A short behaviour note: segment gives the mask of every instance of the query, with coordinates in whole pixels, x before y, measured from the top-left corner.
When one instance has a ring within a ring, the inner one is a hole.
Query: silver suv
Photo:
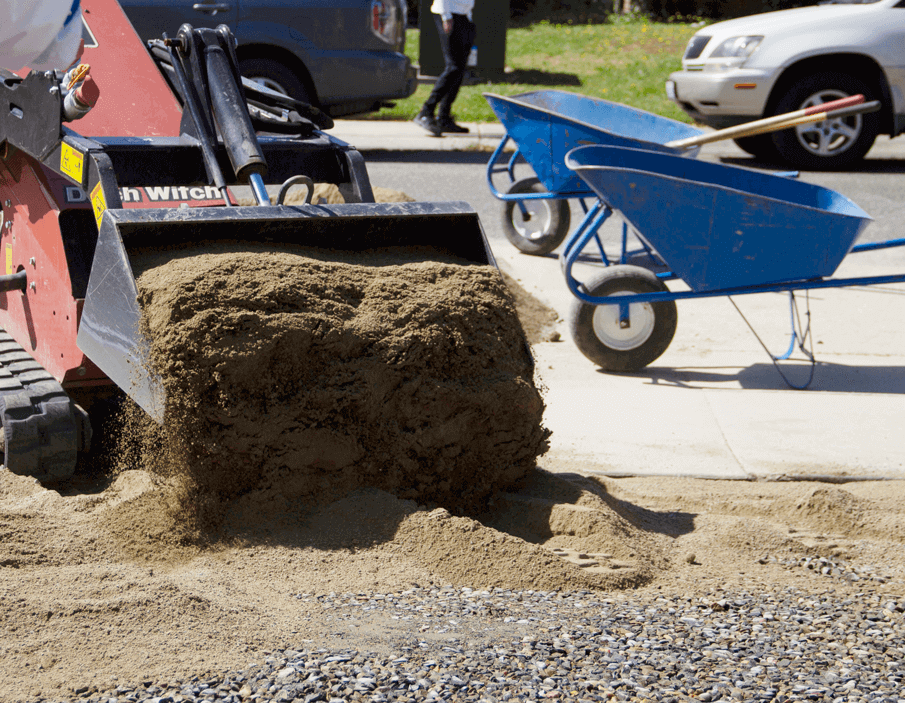
[[[878,134],[898,135],[905,130],[905,0],[877,0],[873,2],[837,3],[768,13],[721,22],[703,28],[691,38],[682,59],[683,69],[670,75],[666,85],[667,94],[695,120],[718,129],[819,104],[861,92],[869,100],[881,100],[881,112],[805,125],[779,132],[736,140],[747,152],[767,160],[779,159],[800,169],[833,169],[846,167],[866,155]]]
[[[228,26],[238,41],[237,54],[242,75],[277,91],[318,107],[334,116],[377,110],[384,102],[410,96],[417,87],[416,71],[404,53],[407,6],[405,0],[345,0],[338,2],[319,0],[118,0],[143,41],[159,38],[164,32],[173,37],[184,22],[196,27]]]

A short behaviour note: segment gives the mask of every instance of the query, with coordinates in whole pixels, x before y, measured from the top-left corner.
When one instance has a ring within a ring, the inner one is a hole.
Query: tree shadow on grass
[[[505,71],[480,69],[473,73],[473,81],[477,83],[490,82],[502,84],[524,84],[544,86],[581,86],[581,81],[577,74],[545,71],[534,69],[514,69]]]

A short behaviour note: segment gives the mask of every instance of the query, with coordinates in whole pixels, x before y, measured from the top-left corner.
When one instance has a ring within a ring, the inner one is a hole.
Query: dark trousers
[[[435,13],[434,17],[437,27],[445,62],[445,66],[423,107],[429,113],[437,112],[437,117],[441,119],[450,117],[452,105],[460,89],[467,67],[467,62],[476,34],[475,24],[465,15],[454,14],[452,31],[447,35],[443,28],[442,18]]]

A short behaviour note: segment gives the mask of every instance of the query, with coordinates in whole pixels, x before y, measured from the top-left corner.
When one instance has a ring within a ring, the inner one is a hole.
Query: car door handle
[[[192,9],[204,13],[216,14],[218,12],[226,12],[231,9],[231,5],[227,3],[197,3],[192,6]]]

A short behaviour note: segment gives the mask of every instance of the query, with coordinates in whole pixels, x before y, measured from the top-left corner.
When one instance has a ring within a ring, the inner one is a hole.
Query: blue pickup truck
[[[414,92],[417,84],[416,71],[404,53],[407,8],[405,0],[118,0],[143,41],[167,34],[173,37],[184,22],[196,27],[228,26],[236,38],[240,72],[243,76],[296,99],[316,106],[334,117],[377,110],[385,102],[407,97]]]

